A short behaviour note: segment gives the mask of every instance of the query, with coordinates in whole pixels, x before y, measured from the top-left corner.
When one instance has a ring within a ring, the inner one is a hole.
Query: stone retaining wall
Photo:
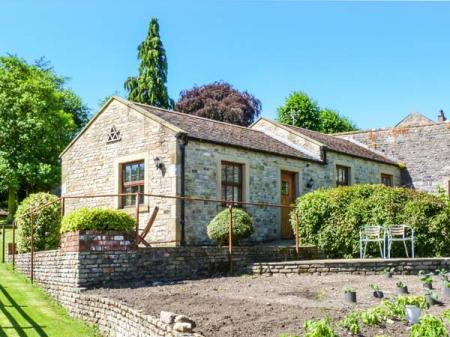
[[[214,247],[159,247],[129,251],[121,251],[107,252],[103,251],[87,252],[64,252],[60,250],[36,252],[34,277],[36,281],[47,287],[56,287],[60,284],[69,284],[74,287],[89,288],[103,286],[111,286],[120,284],[147,281],[184,279],[206,277],[219,273],[228,272],[229,266],[227,247]],[[322,256],[315,247],[302,247],[300,256],[296,255],[294,247],[258,246],[238,246],[233,249],[233,266],[235,271],[242,272],[247,272],[249,263],[263,261],[283,261],[299,259],[316,259]],[[30,254],[20,254],[15,256],[17,268],[29,276]]]
[[[36,252],[34,262],[34,280],[41,286],[73,315],[91,324],[96,324],[105,337],[192,337],[201,335],[193,333],[181,333],[154,317],[146,315],[119,302],[94,295],[88,295],[83,291],[87,288],[118,285],[127,283],[146,282],[157,280],[184,279],[210,276],[216,273],[228,271],[229,261],[226,247],[184,247],[172,248],[163,248],[140,249],[136,251],[123,251],[107,252],[103,251],[87,252],[66,252],[59,250]],[[302,248],[302,253],[297,257],[294,247],[251,246],[249,247],[235,247],[233,260],[235,271],[246,271],[250,262],[273,260],[291,260],[296,258],[316,258],[321,255],[314,247]],[[15,255],[16,269],[30,277],[30,253]],[[10,262],[12,256],[8,255]]]
[[[254,263],[251,267],[252,273],[261,275],[266,274],[272,275],[275,274],[305,274],[322,275],[338,273],[369,275],[380,274],[386,268],[390,268],[395,267],[395,273],[404,274],[416,274],[421,270],[428,272],[434,272],[435,270],[443,268],[448,269],[450,266],[450,258],[419,258],[415,259],[391,259],[387,260],[381,259],[367,259],[337,260],[327,260],[305,261]]]
[[[89,295],[81,294],[75,298],[74,305],[69,310],[72,315],[78,317],[91,324],[97,327],[104,337],[145,337],[149,336],[154,337],[202,337],[203,335],[195,333],[182,333],[174,330],[171,325],[163,323],[157,318],[145,314],[118,301],[95,295]]]

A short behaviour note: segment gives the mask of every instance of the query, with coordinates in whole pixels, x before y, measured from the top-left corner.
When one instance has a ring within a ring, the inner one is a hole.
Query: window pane
[[[227,196],[226,200],[233,200],[233,190],[232,186],[227,186],[226,189],[226,196]]]
[[[124,176],[124,182],[129,182],[131,178],[131,166],[129,165],[125,165]]]
[[[233,181],[238,184],[240,184],[241,180],[241,167],[239,166],[235,166],[234,169],[234,177]]]
[[[241,189],[237,187],[234,188],[233,200],[236,201],[241,201],[241,192],[240,194]]]
[[[143,162],[139,164],[139,180],[144,180],[144,164]]]

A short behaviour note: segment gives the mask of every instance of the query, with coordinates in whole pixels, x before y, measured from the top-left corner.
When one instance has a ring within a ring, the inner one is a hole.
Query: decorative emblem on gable
[[[107,143],[111,143],[113,142],[120,141],[121,139],[120,133],[115,126],[112,126],[108,133]]]

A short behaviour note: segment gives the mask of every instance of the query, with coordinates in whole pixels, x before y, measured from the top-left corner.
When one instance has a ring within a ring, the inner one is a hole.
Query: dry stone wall
[[[434,272],[438,269],[448,269],[450,265],[450,258],[419,258],[417,259],[366,259],[336,260],[301,261],[256,263],[252,265],[252,272],[256,274],[263,275],[292,274],[305,274],[322,275],[340,273],[366,275],[373,275],[382,273],[385,268],[395,268],[395,273],[402,274],[412,274],[416,275],[421,270],[428,272]]]
[[[117,286],[127,284],[138,284],[146,282],[206,277],[219,273],[228,272],[229,262],[226,247],[167,247],[163,248],[142,249],[135,251],[126,251],[64,252],[60,250],[36,252],[34,263],[34,280],[41,286],[73,315],[97,326],[105,337],[199,337],[200,335],[188,332],[182,333],[176,330],[176,325],[167,324],[154,317],[146,315],[119,302],[86,293],[85,289],[103,286]],[[249,263],[253,261],[278,260],[290,260],[298,258],[316,258],[322,255],[314,248],[303,248],[299,257],[291,247],[255,247],[235,247],[233,256],[234,270],[247,272]],[[16,269],[30,277],[30,253],[15,255]],[[8,256],[10,262],[13,256]]]

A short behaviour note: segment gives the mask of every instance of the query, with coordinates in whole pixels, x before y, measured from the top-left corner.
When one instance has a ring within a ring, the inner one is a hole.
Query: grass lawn
[[[100,336],[95,330],[85,325],[82,321],[76,320],[68,316],[67,312],[40,288],[30,283],[30,281],[20,274],[12,271],[11,265],[0,263],[0,337],[32,337],[96,337]],[[7,235],[12,238],[11,231],[7,231]],[[2,235],[0,235],[0,251],[1,249]]]

